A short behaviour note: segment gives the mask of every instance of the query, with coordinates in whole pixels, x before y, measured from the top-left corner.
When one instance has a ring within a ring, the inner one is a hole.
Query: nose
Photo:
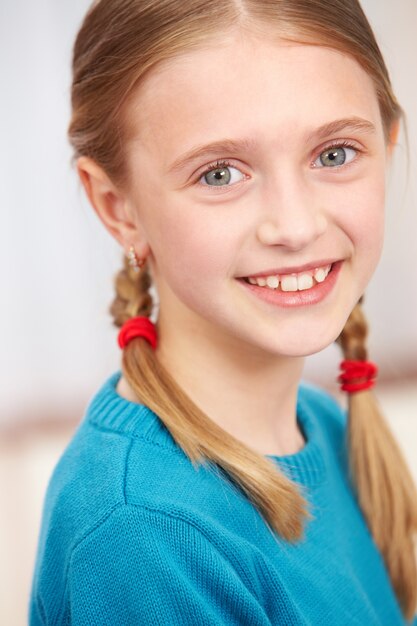
[[[327,218],[323,209],[318,208],[317,199],[313,190],[309,187],[295,175],[291,177],[287,170],[286,177],[281,177],[279,182],[269,186],[263,199],[268,208],[258,226],[258,237],[261,243],[268,245],[279,245],[295,251],[305,248],[324,233],[327,227]]]

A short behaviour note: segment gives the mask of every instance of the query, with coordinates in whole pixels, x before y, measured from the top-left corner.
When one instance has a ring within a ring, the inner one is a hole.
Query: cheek
[[[385,180],[382,172],[378,175],[365,177],[362,182],[349,190],[342,202],[338,220],[343,229],[351,241],[357,253],[367,255],[371,261],[379,258],[382,248],[384,236],[385,214]]]
[[[174,219],[168,218],[160,226],[153,250],[156,261],[156,270],[155,281],[159,288],[160,299],[166,303],[172,301],[168,292],[189,309],[206,318],[216,319],[222,307],[222,303],[227,302],[227,285],[228,275],[233,274],[234,247],[224,240],[212,223],[206,220]]]
[[[384,237],[385,217],[385,188],[383,184],[375,185],[368,196],[366,204],[363,208],[363,216],[361,222],[361,232],[359,236],[363,236],[361,240],[363,245],[368,247],[369,254],[378,260],[380,256],[382,249]]]
[[[150,237],[150,242],[159,272],[172,286],[186,285],[185,290],[202,290],[212,282],[233,272],[234,254],[236,247],[236,237],[231,230],[223,226],[215,213],[216,209],[211,207],[202,209],[197,205],[189,206],[184,202],[175,204],[171,201],[155,208],[155,216],[157,211],[158,218],[150,223],[148,230]]]

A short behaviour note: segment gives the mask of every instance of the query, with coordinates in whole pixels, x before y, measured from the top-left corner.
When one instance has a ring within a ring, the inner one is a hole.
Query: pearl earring
[[[141,267],[145,264],[146,259],[144,258],[139,258],[136,253],[133,245],[131,245],[129,249],[129,251],[127,255],[129,265],[132,267],[134,272],[139,272]]]

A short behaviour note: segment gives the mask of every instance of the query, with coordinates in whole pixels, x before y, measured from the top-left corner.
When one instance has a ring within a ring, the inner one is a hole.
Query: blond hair
[[[357,0],[198,0],[109,0],[94,2],[84,19],[76,39],[73,52],[72,114],[68,132],[75,159],[82,155],[90,156],[120,188],[129,185],[129,174],[124,147],[130,131],[127,119],[129,100],[146,73],[162,61],[207,42],[213,37],[234,27],[254,29],[259,25],[266,26],[284,40],[328,47],[349,55],[359,63],[372,79],[378,100],[386,143],[396,122],[405,116],[393,93],[388,72],[370,26]],[[158,361],[153,350],[144,338],[135,338],[124,350],[122,360],[123,374],[140,400],[157,414],[193,464],[210,460],[225,470],[260,511],[269,527],[290,543],[302,539],[305,520],[313,518],[298,486],[282,473],[271,460],[254,451],[225,431],[199,409]],[[349,395],[347,437],[350,479],[368,527],[382,555],[405,619],[411,620],[416,610],[417,594],[417,567],[414,541],[417,528],[417,492],[403,456],[385,421],[372,390]],[[151,280],[147,266],[136,276],[125,259],[123,267],[115,279],[116,296],[110,308],[116,328],[133,316],[152,314],[153,301],[149,291]],[[367,325],[361,306],[362,297],[351,313],[340,336],[336,339],[346,359],[368,359],[366,345]]]

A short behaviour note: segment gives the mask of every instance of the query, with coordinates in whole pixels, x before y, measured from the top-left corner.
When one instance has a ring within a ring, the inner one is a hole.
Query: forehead
[[[260,141],[275,137],[288,148],[289,143],[298,141],[316,127],[336,119],[355,115],[373,121],[383,134],[376,93],[372,80],[357,62],[349,56],[323,46],[288,43],[284,41],[239,35],[224,36],[206,47],[186,53],[162,63],[148,75],[133,97],[129,111],[129,119],[132,132],[133,144],[153,153],[165,161],[181,149],[225,136],[256,136]]]

